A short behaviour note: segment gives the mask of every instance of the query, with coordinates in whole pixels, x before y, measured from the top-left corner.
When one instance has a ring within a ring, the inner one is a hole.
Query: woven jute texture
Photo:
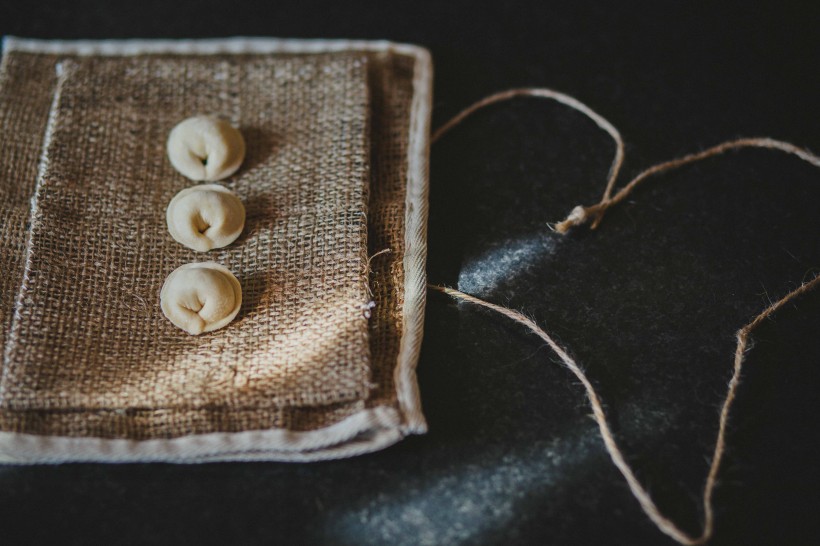
[[[0,155],[2,206],[2,304],[5,353],[0,399],[0,430],[42,435],[145,439],[275,428],[308,432],[332,425],[367,408],[398,405],[394,373],[401,343],[404,296],[404,233],[408,143],[414,72],[414,58],[363,51],[318,54],[172,55],[117,57],[6,53],[0,81],[0,122],[13,139],[3,143]],[[224,183],[242,198],[249,214],[244,234],[232,246],[202,256],[172,241],[163,223],[164,208],[176,192],[193,184],[174,171],[165,157],[164,141],[173,124],[196,113],[219,113],[241,128],[249,149],[243,168]],[[243,307],[236,321],[225,329],[199,337],[187,337],[162,317],[156,296],[166,275],[183,262],[214,260],[232,269],[243,285]],[[368,263],[368,255],[390,249]]]

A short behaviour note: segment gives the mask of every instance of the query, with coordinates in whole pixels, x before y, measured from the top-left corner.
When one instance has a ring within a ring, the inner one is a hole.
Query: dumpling
[[[240,132],[226,121],[212,116],[196,116],[184,120],[174,127],[170,133],[167,143],[168,156],[175,169],[185,176],[195,181],[215,181],[228,177],[238,169],[244,159],[245,151],[245,142]]]
[[[241,285],[234,275],[225,267],[213,262],[186,264],[173,271],[167,278],[161,290],[160,301],[163,313],[173,324],[191,335],[195,335],[216,330],[229,324],[237,315],[241,307],[242,297]]]
[[[239,236],[244,227],[245,219],[245,209],[240,199],[228,189],[215,184],[206,184],[184,189],[171,200],[166,211],[166,219],[169,232],[176,241],[196,251],[203,252],[229,245]]]

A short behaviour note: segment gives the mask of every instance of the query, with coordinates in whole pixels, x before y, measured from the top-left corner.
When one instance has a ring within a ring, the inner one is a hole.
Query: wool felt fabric
[[[414,374],[420,340],[424,290],[426,171],[430,74],[429,56],[419,48],[384,43],[253,40],[179,42],[48,42],[6,40],[0,84],[0,120],[14,138],[3,142],[2,159],[5,224],[2,228],[4,270],[2,293],[4,357],[0,397],[0,451],[12,462],[83,460],[139,460],[194,461],[236,459],[304,460],[352,455],[386,446],[408,433],[424,431]],[[242,168],[222,183],[241,198],[248,212],[245,230],[236,242],[203,257],[172,240],[164,223],[165,206],[177,192],[193,184],[170,166],[164,151],[168,131],[182,119],[198,113],[219,113],[242,130],[249,149]],[[236,320],[221,331],[189,338],[162,317],[157,296],[165,276],[181,264],[209,259],[230,268],[243,286],[243,306]]]

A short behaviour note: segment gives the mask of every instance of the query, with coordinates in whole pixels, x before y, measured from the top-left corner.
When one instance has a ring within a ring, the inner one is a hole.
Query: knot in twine
[[[555,224],[552,229],[562,235],[568,233],[571,229],[585,224],[591,220],[590,229],[596,229],[601,221],[609,203],[599,203],[587,207],[579,205],[573,208],[569,215],[562,221]]]

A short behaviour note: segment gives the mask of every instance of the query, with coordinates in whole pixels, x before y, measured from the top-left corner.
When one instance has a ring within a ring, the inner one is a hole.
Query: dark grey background
[[[663,509],[693,533],[699,528],[699,496],[715,437],[717,410],[729,378],[735,330],[775,300],[820,271],[820,172],[793,158],[765,151],[735,153],[659,177],[610,215],[598,231],[579,230],[564,239],[546,229],[578,203],[594,203],[602,191],[613,145],[591,122],[563,107],[527,98],[480,113],[433,147],[431,171],[430,278],[529,313],[548,329],[584,364],[601,394],[626,454]],[[344,461],[310,464],[124,465],[0,468],[0,533],[4,544],[274,544],[671,544],[646,519],[604,451],[580,387],[537,339],[501,318],[431,295],[419,376],[430,432],[378,453]],[[487,93],[515,86],[545,85],[575,95],[611,120],[623,132],[628,148],[623,181],[651,164],[739,136],[773,136],[819,151],[820,9],[817,2],[499,2],[485,6],[466,2],[144,1],[0,2],[0,33],[33,37],[68,38],[259,36],[381,38],[423,44],[432,50],[436,69],[434,126]],[[728,451],[716,496],[716,544],[820,544],[818,449],[820,292],[791,305],[756,333],[728,438]]]

